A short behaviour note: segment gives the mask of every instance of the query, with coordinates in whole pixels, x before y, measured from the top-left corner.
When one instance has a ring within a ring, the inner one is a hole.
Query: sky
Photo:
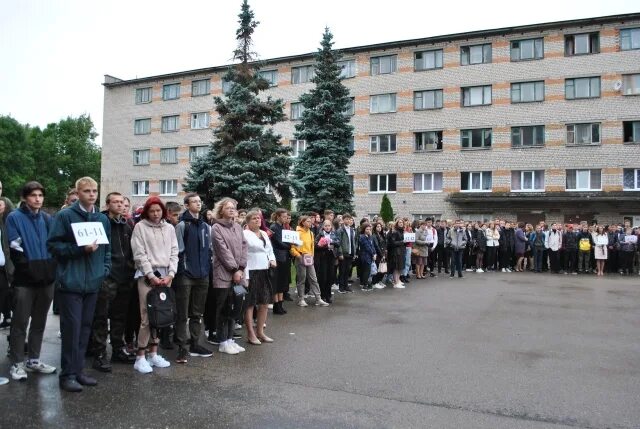
[[[229,64],[236,44],[235,35],[241,0],[174,1],[158,0],[0,0],[0,115],[10,115],[20,122],[42,127],[69,116],[90,115],[98,133],[102,133],[103,88],[104,74],[127,79]],[[314,52],[318,48],[324,28],[328,26],[334,35],[335,49],[493,28],[636,12],[640,12],[640,2],[625,0],[600,0],[515,2],[511,1],[433,2],[422,0],[400,0],[372,2],[349,0],[249,0],[259,24],[254,34],[255,51],[264,59]]]

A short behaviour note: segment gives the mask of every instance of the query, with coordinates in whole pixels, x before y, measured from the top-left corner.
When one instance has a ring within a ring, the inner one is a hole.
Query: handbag
[[[371,266],[370,276],[374,276],[378,273],[378,269],[375,262],[372,261]]]
[[[382,262],[381,261],[377,269],[378,273],[385,274],[383,273],[387,273],[388,269],[386,260]]]
[[[236,319],[241,316],[244,310],[245,303],[248,291],[242,284],[232,283],[229,294],[227,300],[227,316],[231,318]]]
[[[304,254],[303,257],[303,262],[304,266],[310,266],[314,265],[314,258],[312,254]]]
[[[146,297],[147,301],[147,311],[150,327],[155,328],[164,328],[172,325],[175,323],[177,316],[177,311],[176,307],[175,294],[172,288],[165,286],[160,286],[158,287],[154,287],[148,292]]]

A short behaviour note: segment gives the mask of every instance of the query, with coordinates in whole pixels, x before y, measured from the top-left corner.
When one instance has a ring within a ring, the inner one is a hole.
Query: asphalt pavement
[[[87,370],[100,384],[77,395],[59,391],[57,376],[31,375],[27,381],[0,386],[0,428],[471,428],[640,428],[640,277],[606,277],[516,273],[465,273],[465,279],[451,279],[447,276],[411,282],[404,290],[388,289],[337,295],[329,308],[313,307],[301,308],[288,303],[286,316],[269,315],[267,332],[276,342],[259,346],[245,345],[247,352],[233,356],[216,353],[212,358],[190,358],[186,366],[174,363],[176,350],[162,353],[173,365],[144,376],[126,364],[115,364],[111,375]],[[59,366],[58,316],[50,315],[41,359]],[[3,334],[0,343],[0,370],[8,377],[7,345]]]

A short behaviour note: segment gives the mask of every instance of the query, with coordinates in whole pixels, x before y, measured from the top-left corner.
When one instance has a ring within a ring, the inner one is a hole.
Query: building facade
[[[640,226],[640,13],[464,33],[343,49],[343,78],[353,97],[351,109],[355,154],[348,169],[353,181],[357,215],[378,213],[383,193],[387,193],[397,214],[419,217],[486,219],[497,217],[526,221],[571,222],[596,220],[602,223],[621,222],[627,217]],[[141,204],[148,195],[159,195],[169,200],[182,200],[182,185],[190,161],[207,149],[217,120],[212,96],[225,94],[222,78],[228,67],[223,66],[130,80],[105,76],[102,192],[118,191],[131,195],[133,204]],[[273,84],[267,94],[285,100],[289,120],[275,125],[283,143],[292,146],[292,157],[305,148],[305,142],[294,140],[294,125],[302,110],[297,98],[313,87],[313,54],[266,60],[260,72]]]

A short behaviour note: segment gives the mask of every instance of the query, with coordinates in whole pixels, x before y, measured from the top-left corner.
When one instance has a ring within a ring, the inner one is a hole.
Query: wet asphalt
[[[267,333],[277,341],[259,346],[244,345],[248,351],[234,357],[217,353],[211,358],[190,358],[187,365],[174,364],[175,350],[162,352],[173,364],[148,375],[137,374],[130,365],[116,364],[111,375],[87,370],[100,384],[77,395],[59,391],[57,376],[31,375],[27,381],[0,386],[0,428],[447,428],[640,428],[640,277],[607,277],[537,274],[465,273],[465,279],[451,279],[443,275],[435,279],[413,280],[405,290],[388,289],[337,295],[331,308],[288,306],[287,316],[269,315]],[[41,358],[54,366],[59,364],[58,316],[50,315]],[[0,370],[9,376],[4,333],[0,341]]]

